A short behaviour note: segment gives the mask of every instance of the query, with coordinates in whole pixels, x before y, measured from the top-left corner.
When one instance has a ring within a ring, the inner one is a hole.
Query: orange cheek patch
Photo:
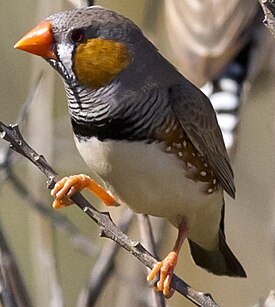
[[[127,48],[124,44],[111,40],[97,38],[95,39],[91,39],[77,47],[74,59],[73,69],[80,83],[94,89],[101,87],[111,82],[116,76],[120,72],[129,65],[131,58]]]

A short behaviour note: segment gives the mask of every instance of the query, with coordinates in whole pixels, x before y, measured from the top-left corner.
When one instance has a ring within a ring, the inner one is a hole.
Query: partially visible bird
[[[163,31],[165,44],[168,45],[181,72],[204,92],[209,98],[217,114],[217,118],[222,132],[226,147],[230,154],[234,155],[238,142],[237,131],[242,103],[247,95],[248,83],[255,79],[255,73],[261,66],[261,55],[270,49],[266,44],[268,39],[264,39],[266,30],[262,22],[263,18],[263,13],[260,5],[257,1],[253,2],[249,0],[207,0],[195,2],[184,0],[180,1],[174,0],[165,0],[163,7],[159,6],[157,14],[161,14],[162,8],[165,21],[166,31]],[[256,52],[257,56],[253,62],[253,56]]]
[[[171,296],[170,282],[183,241],[188,238],[193,258],[196,264],[217,275],[246,277],[245,271],[226,243],[224,232],[224,190],[234,199],[235,193],[233,173],[214,111],[208,98],[197,88],[177,71],[167,60],[163,58],[151,42],[146,39],[139,28],[128,19],[110,10],[97,6],[54,13],[22,38],[15,47],[43,57],[63,78],[67,95],[69,111],[77,148],[89,167],[103,179],[112,195],[96,184],[87,175],[78,175],[63,179],[55,187],[51,194],[56,197],[54,207],[65,206],[71,202],[67,199],[76,191],[88,187],[109,205],[117,205],[117,201],[126,204],[135,211],[166,218],[178,229],[178,236],[173,249],[164,260],[156,264],[147,278],[152,281],[159,271],[160,279],[156,287],[167,297]]]
[[[239,121],[239,113],[241,105],[242,99],[241,97],[243,84],[245,75],[245,70],[243,66],[237,61],[233,60],[226,68],[225,70],[214,79],[206,83],[201,89],[208,97],[210,100],[216,113],[218,122],[222,132],[225,145],[227,149],[231,155],[231,158],[235,150],[236,144],[236,134]]]
[[[176,61],[180,68],[187,77],[198,86],[201,87],[210,80],[214,80],[239,53],[251,40],[254,34],[254,31],[262,20],[259,14],[260,5],[257,1],[253,2],[249,0],[207,0],[195,2],[184,0],[180,1],[174,0],[165,0],[163,8],[164,12],[166,30],[168,43],[176,58]]]

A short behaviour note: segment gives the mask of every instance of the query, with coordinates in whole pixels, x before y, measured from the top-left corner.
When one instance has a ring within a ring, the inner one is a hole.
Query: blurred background
[[[257,1],[217,0],[192,1],[176,0],[141,0],[137,1],[117,0],[99,0],[94,3],[111,8],[136,22],[164,55],[185,75],[208,94],[216,108],[232,160],[236,180],[237,192],[236,201],[226,198],[226,234],[230,246],[246,269],[248,279],[220,277],[209,274],[193,264],[186,243],[175,272],[197,290],[211,293],[220,306],[252,306],[274,289],[275,271],[274,237],[275,233],[275,140],[275,73],[274,38],[262,25],[263,14]],[[0,139],[0,220],[2,230],[15,257],[34,306],[84,306],[80,301],[80,293],[87,286],[93,267],[97,262],[100,249],[109,244],[106,239],[98,237],[99,228],[75,206],[56,212],[50,207],[51,201],[43,175],[24,159],[10,153],[5,142]],[[1,105],[0,120],[6,123],[16,123],[22,107],[26,101],[31,101],[27,119],[20,126],[25,138],[37,151],[45,156],[60,176],[88,172],[75,147],[70,126],[63,85],[56,73],[41,59],[13,49],[15,42],[44,18],[55,11],[86,5],[86,1],[50,1],[17,0],[1,2],[0,31],[1,35],[0,80]],[[104,283],[94,306],[154,306],[146,282],[146,269],[126,252],[120,250],[115,259],[111,278]],[[152,220],[158,244],[158,254],[162,258],[172,249],[177,230],[157,219]],[[194,306],[181,296],[177,294],[166,303],[170,306]],[[123,208],[109,210],[115,222],[119,223],[128,210]],[[138,222],[135,216],[128,232],[133,239],[139,240]],[[102,210],[106,209],[87,193],[89,199]],[[49,210],[37,209],[36,202]],[[12,166],[7,171],[7,155]]]

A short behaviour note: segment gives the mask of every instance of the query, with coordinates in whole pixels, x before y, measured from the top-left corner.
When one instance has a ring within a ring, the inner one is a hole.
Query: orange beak
[[[52,49],[53,43],[53,36],[52,34],[50,21],[42,21],[42,22],[38,24],[38,26],[33,29],[24,36],[15,44],[14,48],[22,50],[33,54],[38,55],[44,58],[48,58],[55,59],[56,61],[57,58],[55,54]]]

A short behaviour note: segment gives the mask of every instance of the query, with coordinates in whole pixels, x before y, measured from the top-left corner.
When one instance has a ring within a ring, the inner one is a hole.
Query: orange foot
[[[159,280],[155,286],[155,290],[158,292],[162,291],[164,296],[167,298],[169,298],[174,294],[174,290],[170,287],[172,276],[177,263],[178,254],[176,252],[172,251],[165,257],[163,261],[159,262],[157,262],[150,273],[149,273],[147,277],[147,281],[151,281],[155,278],[158,273],[160,273],[160,277]]]
[[[55,184],[54,188],[51,190],[51,194],[55,199],[52,206],[56,209],[68,206],[74,203],[70,198],[75,192],[79,192],[85,188],[87,188],[106,204],[108,206],[119,206],[115,199],[103,188],[88,176],[83,174],[78,174],[80,175],[76,175],[65,177]]]

